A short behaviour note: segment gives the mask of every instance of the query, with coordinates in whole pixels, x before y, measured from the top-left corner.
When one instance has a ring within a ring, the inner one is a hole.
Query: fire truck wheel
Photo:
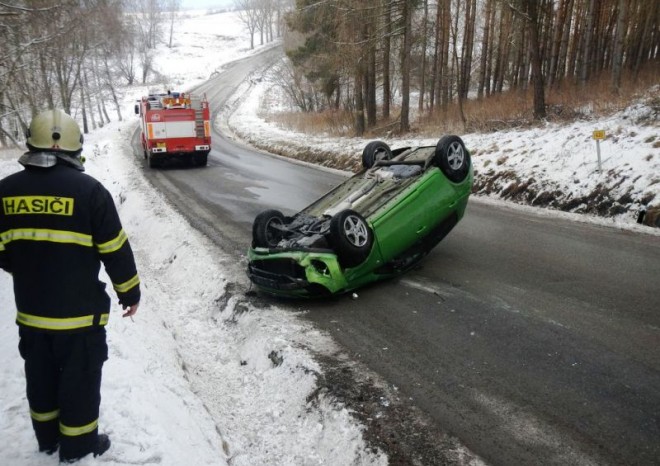
[[[148,158],[149,167],[152,168],[156,168],[156,167],[160,166],[160,162],[156,160],[155,160],[153,156],[149,155]]]
[[[208,155],[209,154],[206,153],[202,154],[198,154],[193,157],[192,162],[193,160],[193,165],[198,166],[206,166],[208,162]]]

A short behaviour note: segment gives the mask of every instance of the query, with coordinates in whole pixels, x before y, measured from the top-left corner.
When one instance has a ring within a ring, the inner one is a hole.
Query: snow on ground
[[[318,394],[312,398],[320,369],[309,351],[335,351],[332,341],[290,313],[274,307],[256,309],[231,292],[231,277],[226,276],[228,258],[185,222],[140,174],[142,163],[135,160],[128,142],[137,120],[132,116],[133,102],[146,89],[126,89],[124,115],[128,116],[123,123],[114,122],[85,136],[86,173],[100,180],[112,193],[136,255],[143,288],[142,304],[133,321],[121,318],[119,306],[114,304],[108,329],[110,356],[104,370],[100,421],[101,431],[109,433],[113,447],[100,458],[85,458],[78,464],[238,465],[386,465],[386,456],[365,447],[361,430],[347,410]],[[0,453],[3,465],[34,466],[58,464],[57,458],[38,453],[31,426],[25,393],[22,361],[18,355],[13,294],[10,275],[0,272],[0,350],[3,360],[0,370]],[[234,14],[192,17],[184,22],[183,34],[175,36],[176,46],[186,51],[186,59],[173,69],[167,51],[157,65],[180,90],[191,87],[232,59],[248,54],[248,37],[237,28]],[[16,161],[21,151],[0,151],[0,178],[22,169]],[[211,34],[209,30],[222,31],[222,36]]]
[[[160,76],[152,86],[160,93],[163,89],[186,90],[201,82],[206,81],[212,75],[222,71],[224,65],[239,58],[258,52],[258,49],[250,50],[249,36],[243,31],[244,27],[234,13],[205,15],[198,11],[184,13],[184,19],[178,22],[173,38],[172,48],[161,46],[155,55],[156,67]]]
[[[534,209],[542,215],[554,215],[655,234],[660,230],[635,224],[641,206],[660,208],[660,132],[658,99],[660,89],[659,85],[624,111],[606,118],[577,121],[568,125],[547,123],[535,128],[487,133],[473,133],[461,135],[472,155],[475,173],[475,201],[503,204],[502,200],[514,201],[524,208],[529,205],[552,208],[547,210]],[[280,92],[269,77],[246,81],[227,108],[229,116],[220,122],[220,128],[237,138],[267,151],[335,168],[352,169],[359,166],[362,149],[370,139],[311,135],[292,131],[269,122],[269,115],[282,107]],[[437,138],[390,138],[384,139],[392,148],[421,145],[435,145],[442,134],[440,130]],[[599,172],[596,141],[592,137],[594,130],[604,130],[607,138],[600,142],[601,168]]]
[[[144,290],[142,304],[134,320],[122,319],[116,304],[107,330],[111,356],[104,369],[100,426],[113,440],[112,448],[99,459],[86,458],[79,464],[244,465],[387,465],[386,456],[365,447],[361,429],[345,408],[321,396],[310,401],[320,369],[310,351],[336,351],[332,341],[289,312],[273,307],[255,309],[232,291],[231,259],[190,226],[140,175],[141,163],[135,160],[128,142],[134,128],[133,101],[147,90],[143,88],[124,89],[124,122],[114,122],[85,136],[86,172],[103,182],[112,193],[135,252]],[[576,196],[589,193],[605,178],[624,179],[617,188],[635,198],[654,195],[660,201],[660,160],[656,114],[652,125],[640,124],[640,114],[632,111],[605,120],[484,135],[470,134],[463,137],[473,153],[476,172],[513,172],[523,182],[530,178]],[[206,16],[195,13],[183,21],[174,36],[174,49],[160,48],[156,63],[161,76],[147,87],[185,90],[198,84],[232,60],[249,54],[249,38],[232,14]],[[18,354],[14,303],[10,276],[0,272],[0,353],[3,359],[0,371],[0,453],[1,463],[20,466],[57,465],[57,459],[38,453],[29,419],[22,364]],[[345,168],[359,159],[365,139],[312,137],[274,127],[265,120],[262,107],[279,105],[262,97],[275,94],[264,79],[248,81],[231,106],[231,118],[218,121],[223,130],[230,128],[240,138],[255,143],[269,141],[275,153],[295,145],[324,157],[345,156]],[[612,136],[602,143],[603,174],[595,172],[595,146],[590,137],[592,129],[604,129]],[[0,178],[22,168],[16,162],[20,151],[0,151]],[[656,230],[634,225],[629,212],[604,222],[655,234]],[[399,139],[390,145],[435,144],[435,140]],[[584,219],[593,217],[542,210],[547,215],[561,215]],[[516,180],[510,177],[500,192]],[[637,110],[648,113],[648,106]]]

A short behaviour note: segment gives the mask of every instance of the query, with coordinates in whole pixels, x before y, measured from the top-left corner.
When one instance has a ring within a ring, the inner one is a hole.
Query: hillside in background
[[[645,218],[648,225],[660,226],[657,213],[660,209],[660,134],[658,120],[660,111],[659,86],[654,86],[642,97],[630,103],[624,110],[608,116],[586,115],[579,119],[561,122],[543,122],[523,128],[461,134],[472,155],[475,173],[474,193],[483,198],[507,200],[520,204],[585,215],[629,226],[637,223],[640,211],[649,210]],[[361,152],[370,138],[341,137],[318,131],[296,130],[283,124],[278,112],[289,112],[286,97],[276,83],[277,68],[272,68],[270,73],[246,83],[233,102],[229,102],[221,119],[222,131],[230,131],[238,138],[268,152],[342,170],[356,171],[360,168]],[[409,134],[402,136],[383,134],[371,138],[384,140],[393,148],[418,145],[435,145],[440,137],[448,132],[438,127],[436,137]],[[596,141],[592,138],[595,130],[604,130],[606,138],[600,142],[601,166],[599,171]]]

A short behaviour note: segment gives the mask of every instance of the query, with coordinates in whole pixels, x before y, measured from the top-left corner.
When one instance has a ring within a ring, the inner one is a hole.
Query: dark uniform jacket
[[[138,303],[140,299],[139,280],[132,251],[110,194],[97,180],[64,163],[46,168],[27,166],[24,170],[0,180],[0,266],[13,275],[18,326],[38,331],[75,332],[106,324],[109,316],[110,300],[103,282],[99,280],[100,265],[102,261],[121,305],[128,306]]]

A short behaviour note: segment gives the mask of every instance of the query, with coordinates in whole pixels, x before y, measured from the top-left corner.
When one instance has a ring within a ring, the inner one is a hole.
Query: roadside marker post
[[[604,140],[606,135],[604,130],[594,130],[593,133],[593,137],[596,141],[597,153],[598,165],[598,169],[599,173],[602,173],[601,159],[600,144],[600,140]]]

